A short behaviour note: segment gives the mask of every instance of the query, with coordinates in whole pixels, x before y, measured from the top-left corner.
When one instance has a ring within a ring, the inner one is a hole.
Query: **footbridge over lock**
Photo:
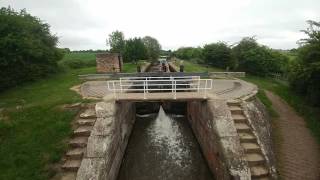
[[[208,91],[212,90],[213,84],[211,79],[201,79],[200,76],[167,76],[163,77],[159,76],[150,76],[148,77],[123,77],[118,80],[107,81],[107,86],[109,91],[112,92],[113,96],[116,100],[137,101],[152,101],[175,100],[199,100],[208,98]]]
[[[265,108],[255,96],[258,88],[254,85],[239,79],[229,77],[225,78],[203,78],[199,75],[195,74],[162,73],[152,74],[137,75],[126,75],[106,80],[102,75],[97,75],[101,79],[84,82],[80,88],[81,95],[86,98],[93,98],[99,100],[93,107],[82,112],[79,116],[85,119],[94,119],[92,126],[86,134],[87,138],[86,142],[80,145],[84,149],[81,154],[76,156],[78,164],[65,165],[65,169],[73,171],[77,180],[98,179],[106,179],[110,180],[123,179],[123,172],[120,168],[127,167],[123,165],[127,146],[136,122],[140,113],[162,105],[165,111],[174,109],[177,104],[184,107],[185,116],[199,145],[204,158],[215,179],[277,179],[273,152],[271,144],[270,123]],[[152,177],[156,179],[162,178]]]

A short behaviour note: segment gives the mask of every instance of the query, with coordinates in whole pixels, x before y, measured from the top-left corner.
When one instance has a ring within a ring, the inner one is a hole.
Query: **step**
[[[88,108],[90,109],[86,109],[83,113],[80,114],[80,118],[88,119],[95,118],[96,118],[96,113],[94,108]]]
[[[229,106],[240,106],[240,102],[234,101],[228,101],[227,104]]]
[[[244,132],[248,133],[249,132],[250,134],[251,130],[250,127],[245,123],[235,123],[235,127],[238,133],[239,131],[239,133],[242,132],[240,133]]]
[[[252,178],[252,180],[272,180],[271,176],[270,178],[269,176],[270,175],[261,177]]]
[[[77,124],[82,126],[85,125],[89,126],[93,126],[96,120],[97,119],[78,119],[76,122]]]
[[[86,148],[74,148],[69,150],[68,150],[66,154],[67,158],[70,159],[74,159],[74,160],[78,159],[82,159],[85,149]]]
[[[255,143],[241,143],[241,145],[244,149],[246,153],[260,153],[261,151],[259,145]]]
[[[77,171],[79,168],[81,164],[81,161],[83,160],[66,160],[66,162],[62,165],[62,169],[69,171]]]
[[[242,122],[246,122],[247,120],[245,116],[241,114],[232,114],[232,119],[233,117],[234,122],[240,122],[238,123]]]
[[[258,153],[247,153],[249,154],[245,154],[245,157],[251,167],[252,166],[264,165],[265,161],[264,157],[262,157],[264,156]]]
[[[72,138],[69,142],[69,145],[72,147],[76,148],[79,147],[86,147],[88,139],[88,137],[76,137]]]
[[[61,176],[61,179],[59,180],[76,180],[76,177],[77,173],[75,172],[63,172]],[[53,177],[52,179],[54,179]]]
[[[257,178],[268,177],[269,173],[266,167],[264,166],[253,166],[255,167],[250,167],[251,175],[252,178]]]
[[[240,139],[240,141],[243,142],[249,142],[256,143],[257,141],[255,136],[250,132],[251,133],[247,132],[240,132],[239,134],[238,132]]]
[[[90,126],[80,126],[75,130],[74,131],[74,136],[90,136],[92,128],[94,127]]]
[[[243,113],[243,111],[240,106],[235,106],[231,105],[233,106],[229,106],[229,108],[232,114],[238,114],[242,115]]]

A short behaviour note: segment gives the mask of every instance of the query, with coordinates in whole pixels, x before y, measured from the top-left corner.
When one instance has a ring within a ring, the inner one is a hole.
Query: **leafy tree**
[[[231,49],[227,44],[222,42],[217,42],[219,43],[214,43],[205,45],[203,49],[203,56],[206,63],[217,67],[223,68],[230,67],[228,68],[232,68],[234,67],[234,63]]]
[[[159,56],[161,50],[161,46],[157,40],[157,39],[154,38],[149,36],[145,36],[142,40],[145,46],[147,51],[147,55],[150,60],[157,60]]]
[[[0,83],[0,91],[10,87],[15,86],[24,82],[34,80],[52,73],[56,72],[58,68],[57,61],[63,57],[63,54],[56,47],[58,39],[56,36],[50,34],[49,25],[41,21],[40,19],[29,14],[24,10],[17,12],[10,8],[3,8],[0,9]]]
[[[202,50],[204,50],[200,47],[195,48],[193,47],[184,47],[180,48],[174,52],[174,55],[179,58],[187,60],[196,61],[194,62],[202,63],[203,61],[203,57]]]
[[[291,66],[290,77],[290,83],[292,88],[297,92],[302,94],[306,96],[307,100],[311,103],[315,105],[320,106],[320,82],[319,84],[320,76],[320,22],[310,21],[306,21],[309,25],[308,29],[301,31],[308,35],[308,38],[300,40],[300,48],[296,51],[298,52],[298,56],[297,60],[293,66]]]
[[[261,76],[266,76],[272,73],[279,73],[283,72],[288,61],[287,57],[273,50],[268,48],[269,47],[259,45],[254,38],[250,37],[246,37],[241,40],[239,44],[232,49],[234,57],[235,57],[237,62],[236,66],[238,70]]]
[[[110,34],[108,39],[107,40],[107,45],[110,45],[110,52],[123,53],[125,45],[125,43],[124,34],[120,31],[115,31]]]
[[[147,50],[141,38],[134,38],[132,39],[126,40],[124,51],[124,61],[129,62],[135,62],[142,59],[146,59],[147,57]]]

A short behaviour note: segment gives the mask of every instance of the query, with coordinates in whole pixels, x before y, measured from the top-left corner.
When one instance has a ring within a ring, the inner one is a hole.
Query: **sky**
[[[59,47],[68,48],[73,50],[96,49],[107,49],[106,43],[106,39],[110,33],[116,30],[121,30],[124,34],[126,39],[136,37],[152,36],[157,39],[165,50],[169,49],[174,50],[180,47],[197,46],[201,46],[214,42],[223,41],[229,44],[233,44],[238,42],[244,37],[250,37],[255,36],[259,43],[263,44],[276,49],[289,49],[298,47],[296,41],[306,36],[300,30],[307,28],[306,20],[311,20],[320,21],[320,0],[201,0],[0,0],[0,7],[6,7],[10,6],[16,10],[25,9],[31,14],[38,17],[45,22],[50,24],[52,33],[59,37]]]

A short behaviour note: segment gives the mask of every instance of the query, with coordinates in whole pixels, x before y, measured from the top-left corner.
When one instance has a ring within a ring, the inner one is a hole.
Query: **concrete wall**
[[[120,168],[122,160],[135,119],[135,104],[128,102],[118,102],[110,101],[108,102],[100,102],[96,104],[96,108],[97,120],[94,126],[91,134],[88,140],[87,151],[79,169],[77,175],[77,180],[113,180],[117,178],[118,172]]]
[[[244,153],[240,143],[239,137],[237,135],[231,115],[225,100],[221,100],[215,99],[216,100],[200,101],[192,101],[188,102],[188,119],[195,135],[200,145],[208,164],[216,179],[222,180],[225,179],[251,179],[248,164],[244,158]]]

